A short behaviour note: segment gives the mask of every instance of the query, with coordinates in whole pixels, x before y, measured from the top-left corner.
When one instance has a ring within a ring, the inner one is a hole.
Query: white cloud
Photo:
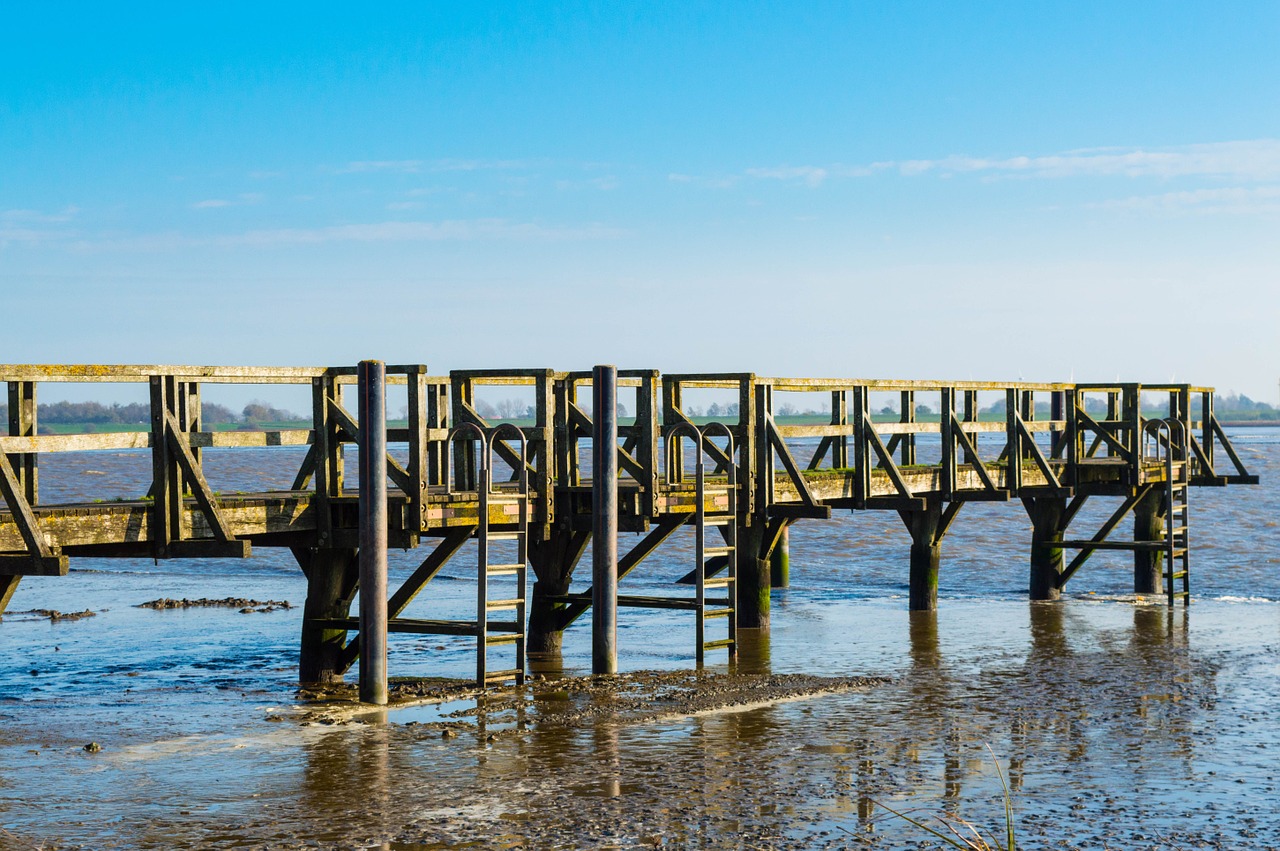
[[[207,199],[195,203],[191,205],[193,209],[210,209],[221,208],[231,206],[232,202],[225,199]]]
[[[598,225],[560,227],[493,219],[476,220],[393,222],[341,225],[309,229],[276,229],[252,231],[235,236],[216,238],[217,244],[269,246],[346,242],[432,242],[490,240],[553,241],[612,238],[621,235],[622,231]]]
[[[349,163],[344,167],[337,169],[337,173],[359,173],[380,172],[417,173],[422,170],[423,162],[419,160],[402,160],[394,161],[385,160],[381,161],[354,161]]]
[[[33,224],[56,224],[70,222],[79,212],[79,208],[72,205],[57,213],[46,213],[35,210],[25,209],[13,209],[0,211],[0,224],[7,225],[14,225],[22,223]]]
[[[66,238],[72,232],[66,226],[76,218],[80,208],[72,205],[56,213],[49,213],[28,209],[13,209],[0,211],[0,249],[16,243],[27,244],[47,243]]]
[[[1216,188],[1174,192],[1112,200],[1093,205],[1097,207],[1143,210],[1183,211],[1201,213],[1247,213],[1280,212],[1280,187],[1275,185],[1251,188],[1239,187]]]
[[[267,248],[338,243],[497,241],[551,242],[608,239],[624,236],[627,231],[598,224],[575,226],[553,226],[496,219],[417,221],[398,222],[394,221],[341,225],[313,228],[282,228],[253,230],[234,234],[210,236],[194,236],[177,232],[154,233],[128,237],[81,238],[64,242],[71,248],[82,251],[118,250],[163,252],[203,247],[252,247]]]
[[[763,179],[792,180],[800,180],[810,186],[819,186],[831,175],[827,168],[807,166],[797,167],[749,168],[746,173],[751,177]]]
[[[766,167],[746,169],[746,176],[759,179],[797,180],[816,187],[835,177],[863,177],[893,169],[903,176],[978,174],[1035,178],[1059,178],[1081,176],[1100,176],[1173,178],[1194,177],[1256,181],[1280,179],[1280,139],[1258,139],[1149,149],[1095,148],[1045,155],[992,158],[953,155],[942,158],[876,162],[865,166],[815,165]]]

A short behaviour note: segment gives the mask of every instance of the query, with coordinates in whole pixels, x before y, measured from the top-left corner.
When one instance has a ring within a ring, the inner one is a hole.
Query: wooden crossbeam
[[[625,555],[620,558],[618,564],[618,579],[620,580],[637,566],[682,526],[691,520],[694,514],[663,517],[640,542]],[[569,603],[559,614],[558,629],[563,630],[569,626],[590,608],[591,588],[588,588],[582,601]]]
[[[880,462],[877,466],[884,468],[895,487],[901,496],[909,499],[915,496],[893,461],[890,454],[876,432],[870,418],[863,412],[863,427],[868,443],[873,449],[878,457]]]
[[[821,440],[818,446],[806,467],[809,470],[818,470],[828,450],[833,444],[833,439],[829,436],[824,436]]]
[[[1146,496],[1155,485],[1147,485],[1137,489],[1136,493],[1126,498],[1119,507],[1092,538],[1089,543],[1098,543],[1105,540],[1140,500]],[[1086,547],[1079,552],[1066,567],[1057,579],[1056,586],[1061,590],[1074,574],[1088,559],[1095,549]]]
[[[69,570],[69,558],[61,554],[45,556],[38,556],[27,554],[0,554],[0,580],[10,577],[33,576],[66,576]]]
[[[1221,447],[1227,454],[1240,476],[1249,476],[1248,472],[1229,440],[1226,436],[1215,414],[1211,419],[1211,426],[1212,432]]]
[[[726,453],[708,437],[704,435],[702,439],[702,449],[715,461],[716,467],[713,474],[725,470],[732,461]],[[681,422],[696,426],[682,411],[673,408],[670,413]]]
[[[391,597],[388,602],[388,619],[396,619],[421,591],[473,535],[477,527],[465,527],[451,530],[445,536]],[[341,652],[339,670],[344,672],[350,668],[360,656],[358,636],[346,642]]]
[[[1132,453],[1106,429],[1098,423],[1081,408],[1077,407],[1077,420],[1086,429],[1094,432],[1097,436],[1086,457],[1091,457],[1099,439],[1126,459],[1132,461]]]
[[[186,478],[192,487],[192,493],[216,539],[222,542],[233,541],[235,537],[219,510],[216,499],[188,442],[172,412],[166,409],[164,413],[164,437],[175,451],[177,460]]]
[[[504,439],[498,439],[493,443],[495,453],[512,469],[512,480],[518,479],[521,461],[519,453]],[[459,400],[458,403],[464,415],[463,420],[471,422],[486,430],[491,428],[488,422],[466,400]],[[531,461],[527,457],[524,462],[529,473],[533,474],[537,472]]]
[[[995,492],[1000,490],[990,476],[980,459],[976,448],[962,429],[961,423],[953,410],[947,413],[951,419],[953,427],[952,433],[964,451],[966,463],[975,471],[981,480],[986,490]]]
[[[297,491],[306,489],[314,475],[317,465],[318,452],[317,444],[313,442],[309,447],[290,489]]]
[[[57,555],[39,528],[38,521],[27,499],[21,482],[8,457],[0,452],[0,490],[30,555],[40,559],[49,559]]]
[[[1019,414],[1015,413],[1014,416],[1018,434],[1023,444],[1029,448],[1031,457],[1043,476],[1055,489],[1061,489],[1062,485],[1041,452],[1025,422]]]
[[[360,444],[360,428],[355,418],[330,396],[328,400],[330,412],[342,430],[346,431],[353,442]],[[395,458],[387,453],[387,470],[388,478],[407,496],[413,497],[414,493],[413,479],[408,472]]]
[[[957,516],[964,503],[963,501],[955,501],[947,504],[942,511],[937,528],[933,537],[933,542],[935,545],[940,544]]]
[[[617,449],[619,467],[639,482],[647,481],[644,468],[630,453],[628,445],[634,447],[638,442],[638,438],[633,434],[627,438],[623,445]],[[575,402],[567,401],[570,425],[579,429],[586,435],[591,435],[593,428],[592,421]]]
[[[765,423],[768,440],[773,450],[777,452],[802,501],[806,506],[813,507],[818,504],[788,447],[778,431],[776,423],[771,413],[765,413]]]

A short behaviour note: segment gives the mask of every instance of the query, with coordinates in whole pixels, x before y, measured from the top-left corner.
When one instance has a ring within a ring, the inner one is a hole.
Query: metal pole
[[[616,397],[617,371],[615,366],[596,366],[593,371],[593,540],[593,668],[593,674],[617,674],[617,575],[618,559],[617,420]]]
[[[361,702],[382,705],[388,703],[387,660],[387,531],[385,365],[382,361],[361,361],[358,366],[359,468],[359,579],[360,583],[359,694]]]

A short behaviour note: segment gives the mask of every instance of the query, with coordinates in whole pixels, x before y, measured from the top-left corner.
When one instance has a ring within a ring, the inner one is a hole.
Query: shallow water
[[[1018,505],[967,506],[945,542],[938,614],[906,612],[906,533],[894,514],[870,512],[792,528],[792,588],[775,591],[772,634],[746,636],[742,665],[755,671],[888,675],[893,683],[862,691],[655,723],[541,729],[531,718],[517,732],[486,743],[484,727],[447,741],[410,722],[425,710],[398,710],[364,724],[302,727],[277,717],[291,702],[301,608],[258,615],[222,610],[153,611],[134,607],[158,596],[303,600],[305,582],[285,555],[264,550],[246,562],[75,561],[69,577],[24,580],[10,609],[95,610],[96,616],[72,622],[9,614],[0,630],[0,848],[344,847],[437,848],[473,841],[475,847],[916,847],[923,835],[867,801],[957,815],[990,829],[1002,826],[1003,796],[988,746],[1010,778],[1021,840],[1027,847],[1134,848],[1280,848],[1280,818],[1272,807],[1280,776],[1280,580],[1275,526],[1280,516],[1280,431],[1256,429],[1232,437],[1263,486],[1197,491],[1192,494],[1193,604],[1189,611],[1131,598],[1132,563],[1122,555],[1099,554],[1077,576],[1060,604],[1029,604],[1025,598],[1029,525]],[[625,670],[686,667],[693,648],[688,614],[622,610],[619,643]],[[465,641],[392,636],[391,673],[467,677],[474,655]],[[465,612],[475,598],[463,556],[414,604],[438,617]],[[661,591],[690,565],[687,541],[623,581],[638,593]],[[562,665],[577,674],[590,664],[589,626],[582,620],[567,635]],[[85,473],[42,466],[42,489],[77,493]],[[222,480],[250,484],[253,471],[228,457]],[[393,569],[403,574],[416,564],[415,554],[398,554]],[[276,454],[248,465],[275,476]]]

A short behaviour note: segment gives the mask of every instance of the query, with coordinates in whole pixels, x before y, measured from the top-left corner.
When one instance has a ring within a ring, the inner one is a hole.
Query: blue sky
[[[1280,3],[1081,3],[597,4],[389,4],[373,11],[335,4],[93,4],[0,2],[0,282],[6,314],[3,362],[338,364],[369,357],[448,368],[528,365],[578,370],[600,362],[670,371],[753,370],[761,374],[966,379],[1193,381],[1276,401],[1280,350]]]

